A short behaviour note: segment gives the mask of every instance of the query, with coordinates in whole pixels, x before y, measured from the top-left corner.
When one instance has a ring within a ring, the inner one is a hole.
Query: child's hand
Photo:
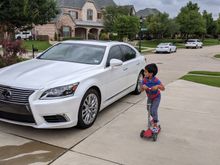
[[[150,89],[154,90],[158,90],[158,85],[154,86]]]
[[[145,85],[142,85],[142,89],[147,90],[149,88]]]

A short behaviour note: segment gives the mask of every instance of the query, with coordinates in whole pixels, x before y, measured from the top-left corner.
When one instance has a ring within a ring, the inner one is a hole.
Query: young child
[[[147,104],[151,103],[150,113],[153,119],[153,127],[156,128],[157,128],[157,124],[159,120],[158,119],[158,108],[160,103],[161,97],[160,90],[163,91],[166,89],[159,79],[155,77],[158,72],[158,68],[157,68],[156,64],[153,63],[148,65],[145,68],[144,74],[145,76],[142,81],[142,90],[145,90],[148,98],[147,100]]]

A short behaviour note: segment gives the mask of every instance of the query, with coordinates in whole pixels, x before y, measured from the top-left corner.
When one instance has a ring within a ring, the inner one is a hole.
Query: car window
[[[196,42],[196,40],[190,39],[188,40],[186,41],[188,42]]]
[[[113,59],[118,59],[123,61],[123,59],[122,52],[119,46],[114,46],[110,48],[109,55],[108,56],[106,65],[107,67],[110,66],[110,60]]]
[[[133,49],[128,46],[124,45],[121,45],[121,46],[123,53],[123,61],[127,61],[135,58],[136,57],[136,53]]]
[[[82,44],[62,43],[57,45],[56,45],[41,55],[38,59],[52,60],[61,61],[74,62],[78,63],[91,64],[95,65],[100,64],[103,58],[105,51],[106,47],[105,46],[101,46]]]

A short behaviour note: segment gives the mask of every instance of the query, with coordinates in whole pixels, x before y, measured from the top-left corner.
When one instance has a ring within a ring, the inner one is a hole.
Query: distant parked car
[[[156,48],[156,53],[165,52],[169,53],[174,52],[176,52],[177,49],[176,46],[171,43],[160,43]]]
[[[202,48],[203,47],[203,43],[198,39],[188,39],[186,42],[185,47],[188,48]]]
[[[33,37],[32,36],[32,32],[30,31],[21,31],[23,32],[18,32],[15,36],[16,39],[32,39]]]

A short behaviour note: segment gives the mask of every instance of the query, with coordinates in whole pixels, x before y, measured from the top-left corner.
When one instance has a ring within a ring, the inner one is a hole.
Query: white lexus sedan
[[[76,126],[83,128],[89,128],[95,121],[99,111],[124,96],[132,92],[139,94],[141,92],[139,83],[143,76],[143,70],[146,64],[145,59],[136,49],[126,43],[118,42],[79,41],[64,41],[53,46],[34,59],[19,63],[0,69],[0,120],[11,123],[39,128],[64,128]]]
[[[176,52],[177,50],[176,46],[171,43],[160,43],[156,48],[155,52],[157,53],[161,53],[166,52],[167,53]]]

